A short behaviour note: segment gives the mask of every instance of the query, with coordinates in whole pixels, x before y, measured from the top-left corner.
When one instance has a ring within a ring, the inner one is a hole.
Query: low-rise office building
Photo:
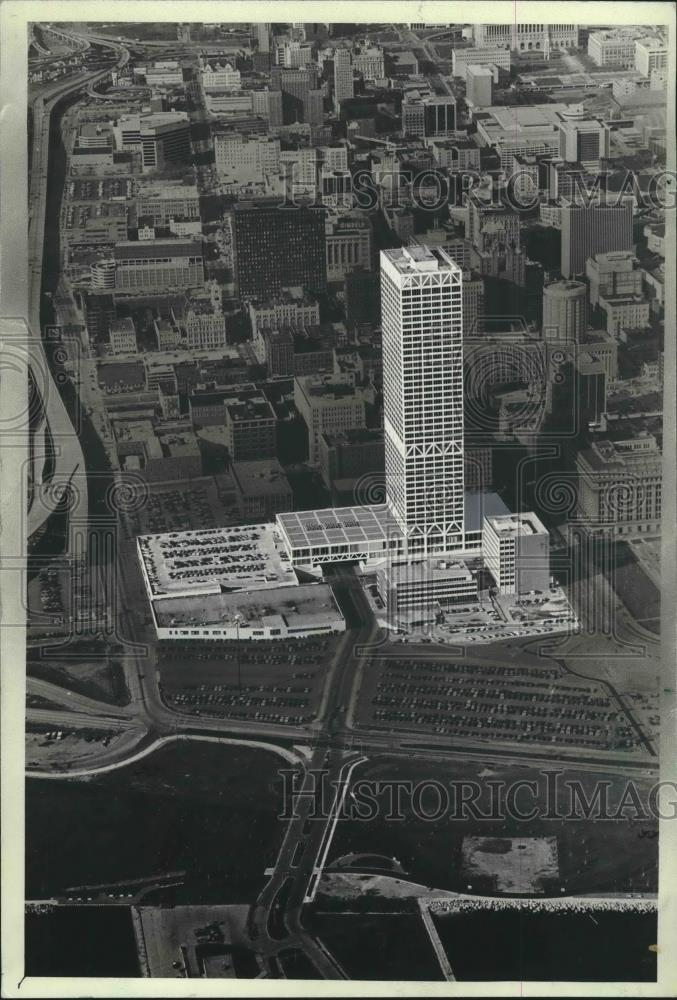
[[[493,577],[499,594],[521,594],[533,591],[547,592],[550,584],[549,543],[549,533],[534,512],[524,513],[485,517],[483,522],[482,553],[485,565]]]

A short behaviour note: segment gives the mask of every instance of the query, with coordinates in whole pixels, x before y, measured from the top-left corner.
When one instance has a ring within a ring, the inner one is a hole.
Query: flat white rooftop
[[[239,626],[242,638],[246,638],[251,628],[301,627],[305,625],[311,629],[324,626],[330,627],[342,619],[329,586],[324,583],[278,588],[271,591],[245,591],[229,594],[207,594],[164,599],[153,604],[158,628],[227,628]]]
[[[393,538],[401,538],[402,534],[398,524],[387,505],[380,504],[369,506],[361,506],[283,513],[277,515],[277,520],[284,532],[292,549],[303,548],[312,548],[322,545],[332,546],[341,544],[378,542]]]
[[[427,561],[422,560],[417,562],[396,564],[384,567],[391,585],[398,585],[460,581],[472,582],[473,574],[464,560],[448,560],[435,557]]]
[[[382,251],[382,257],[386,259],[400,275],[410,275],[414,273],[422,273],[444,271],[460,272],[460,268],[441,248],[436,246],[432,247],[419,245],[414,245],[395,249]]]
[[[360,506],[280,513],[276,517],[291,549],[315,549],[319,547],[333,547],[341,545],[361,545],[365,550],[369,545],[373,552],[378,544],[384,552],[403,545],[403,532],[387,504],[376,504],[368,506]],[[465,531],[472,534],[481,532],[483,518],[510,515],[509,510],[497,493],[465,493],[464,516]]]
[[[139,536],[137,540],[140,557],[150,596],[154,599],[198,593],[213,594],[230,591],[261,590],[297,585],[298,581],[284,548],[279,528],[274,523]]]
[[[542,534],[548,534],[547,530],[540,520],[534,513],[527,513],[511,514],[504,516],[490,516],[485,518],[498,535],[515,537]]]

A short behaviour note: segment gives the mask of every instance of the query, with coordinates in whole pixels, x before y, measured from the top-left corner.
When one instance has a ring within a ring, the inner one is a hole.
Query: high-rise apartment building
[[[277,199],[262,199],[255,201],[242,201],[233,208],[232,217],[235,273],[241,297],[263,299],[279,294],[284,287],[301,287],[311,294],[326,290],[325,235],[325,210],[318,207],[301,205],[284,208]]]
[[[381,252],[381,286],[384,368],[384,426],[387,492],[388,505],[407,541],[408,553],[425,555],[463,549],[464,540],[462,271],[442,249],[411,246]]]
[[[618,202],[586,205],[565,200],[561,209],[561,273],[567,279],[584,273],[587,259],[595,254],[633,249],[633,207],[632,198],[625,198]]]
[[[543,336],[549,342],[579,343],[587,327],[587,286],[583,281],[557,281],[544,288],[543,303]]]
[[[340,48],[335,50],[334,55],[334,101],[337,111],[340,110],[341,102],[346,99],[352,98],[354,93],[353,86],[353,76],[351,52],[346,48]]]

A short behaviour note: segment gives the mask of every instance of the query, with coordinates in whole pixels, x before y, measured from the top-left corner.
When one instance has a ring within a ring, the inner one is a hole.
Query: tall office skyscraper
[[[463,549],[464,538],[462,270],[439,247],[411,246],[381,252],[381,292],[384,370],[384,424],[387,503],[407,539],[408,554],[425,555]]]
[[[278,199],[272,198],[239,203],[233,207],[232,220],[235,273],[241,297],[267,299],[279,293],[283,287],[301,287],[312,294],[326,290],[325,213],[323,208],[311,206],[281,207]]]
[[[585,273],[586,259],[596,254],[633,249],[633,205],[632,198],[625,198],[619,203],[606,203],[586,205],[565,200],[561,208],[561,272],[566,279]]]
[[[339,111],[341,102],[346,99],[352,98],[354,94],[353,85],[352,59],[350,50],[345,48],[335,49],[334,56],[334,99],[336,110]]]
[[[283,119],[285,124],[303,122],[313,125],[322,124],[322,93],[318,86],[318,71],[316,66],[310,66],[294,69],[276,66],[271,69],[271,90],[282,92]]]
[[[270,50],[270,24],[261,22],[255,24],[255,35],[258,45],[258,51],[262,53],[268,53]]]

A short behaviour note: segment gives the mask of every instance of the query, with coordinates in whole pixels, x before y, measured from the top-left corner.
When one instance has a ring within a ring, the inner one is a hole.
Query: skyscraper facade
[[[233,209],[233,237],[235,272],[240,296],[247,299],[253,298],[266,299],[281,292],[282,288],[300,286],[312,293],[323,292],[326,288],[325,230],[325,210],[319,207],[307,206],[282,207],[277,199],[262,199],[256,201],[240,202]]]
[[[254,31],[258,46],[258,51],[262,53],[269,53],[270,49],[270,24],[261,22],[254,25]]]
[[[587,324],[587,284],[579,281],[557,281],[545,287],[543,298],[543,337],[550,342],[578,343],[585,332]]]
[[[631,197],[614,204],[605,203],[585,205],[564,200],[561,210],[561,272],[564,277],[568,278],[584,274],[587,258],[596,254],[633,249],[633,205]]]
[[[381,288],[384,370],[384,428],[387,502],[405,537],[409,555],[426,555],[463,549],[464,543],[462,270],[438,247],[411,246],[381,252]]]
[[[582,106],[576,106],[560,114],[559,137],[559,156],[565,162],[582,164],[587,169],[595,170],[599,169],[599,161],[609,155],[609,130],[601,121],[587,115]]]
[[[312,65],[301,68],[287,68],[276,66],[271,69],[271,90],[282,92],[283,123],[288,124],[299,122],[317,125],[322,123],[322,92],[318,88],[318,68]]]
[[[349,49],[337,49],[334,53],[334,98],[336,109],[339,110],[342,101],[353,97],[353,77],[351,53]]]

